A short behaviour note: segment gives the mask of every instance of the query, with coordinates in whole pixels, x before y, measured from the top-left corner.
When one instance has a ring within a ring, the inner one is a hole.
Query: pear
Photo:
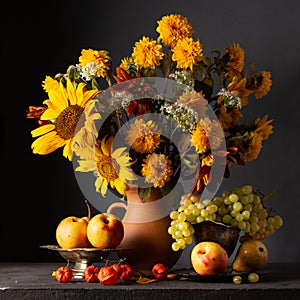
[[[268,250],[263,242],[259,240],[252,239],[248,239],[243,242],[238,249],[234,260],[232,264],[232,269],[237,272],[251,272],[261,268],[267,263],[268,259]]]

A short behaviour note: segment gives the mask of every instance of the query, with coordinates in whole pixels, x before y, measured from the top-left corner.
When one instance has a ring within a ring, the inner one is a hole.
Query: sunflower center
[[[102,155],[97,158],[97,167],[99,174],[109,182],[116,180],[119,176],[118,177],[119,169],[119,165],[113,160],[108,156]]]
[[[83,113],[84,109],[84,108],[76,104],[77,105],[71,105],[66,108],[61,112],[56,121],[56,130],[59,136],[65,140],[67,140],[73,137],[75,133],[75,130],[81,115]]]

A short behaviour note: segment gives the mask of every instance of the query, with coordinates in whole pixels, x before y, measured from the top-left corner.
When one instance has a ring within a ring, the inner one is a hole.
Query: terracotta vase
[[[119,247],[118,256],[121,258],[126,258],[126,261],[139,271],[147,275],[151,274],[152,267],[157,263],[163,263],[169,268],[175,265],[181,255],[182,251],[173,251],[171,246],[174,241],[168,232],[168,228],[171,220],[169,216],[170,208],[172,201],[171,196],[162,198],[160,190],[152,189],[149,199],[143,203],[138,194],[138,188],[132,188],[126,192],[127,199],[127,203],[121,202],[114,203],[108,208],[107,212],[112,213],[117,208],[124,208],[126,211],[122,220],[124,227],[124,237]]]

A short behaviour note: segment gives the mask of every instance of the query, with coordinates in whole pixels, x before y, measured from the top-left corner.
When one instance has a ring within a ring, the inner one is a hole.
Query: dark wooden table
[[[210,300],[221,299],[239,300],[280,299],[288,300],[295,299],[300,300],[300,262],[295,263],[270,263],[257,272],[260,276],[260,281],[256,283],[248,283],[245,277],[242,284],[236,285],[232,283],[232,275],[227,275],[216,279],[198,278],[191,277],[189,280],[163,280],[147,284],[139,284],[134,281],[121,281],[113,286],[106,286],[99,283],[87,283],[83,280],[77,279],[67,283],[60,283],[50,274],[62,264],[60,263],[0,263],[0,300],[6,300],[10,299],[17,300],[45,300],[58,299],[81,300],[88,299],[139,300],[148,299],[155,300],[161,299],[165,300],[170,299],[174,300],[181,299],[212,299]]]

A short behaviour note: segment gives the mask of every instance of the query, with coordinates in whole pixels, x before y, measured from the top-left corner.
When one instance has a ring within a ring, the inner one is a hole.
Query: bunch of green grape
[[[213,221],[236,227],[243,231],[246,237],[250,237],[258,240],[262,240],[275,233],[275,231],[283,226],[283,220],[280,216],[269,211],[264,205],[264,201],[267,197],[254,191],[252,185],[245,185],[239,188],[235,188],[230,192],[224,191],[221,196],[217,196],[212,199],[201,200],[199,196],[193,194],[187,195],[182,195],[179,208],[170,213],[171,222],[167,232],[171,235],[174,241],[171,248],[175,251],[182,249],[193,242],[193,238],[194,231],[193,224],[205,221]]]

